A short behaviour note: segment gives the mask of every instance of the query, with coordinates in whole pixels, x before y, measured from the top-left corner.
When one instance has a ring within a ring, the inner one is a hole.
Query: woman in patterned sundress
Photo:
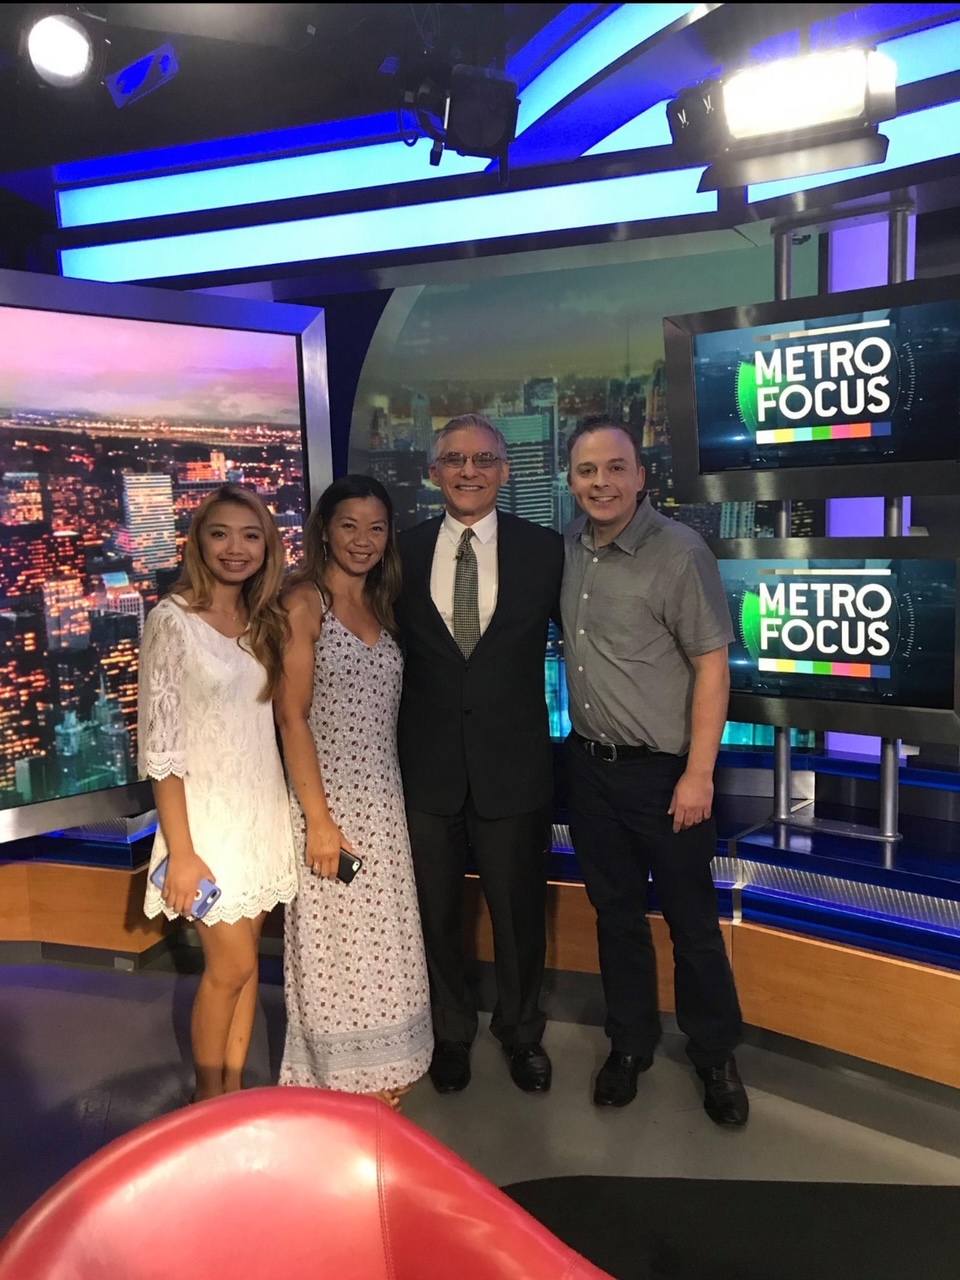
[[[288,1025],[279,1082],[374,1094],[395,1108],[402,1093],[428,1069],[433,1045],[426,968],[396,748],[396,726],[403,662],[394,635],[393,605],[399,590],[400,573],[390,498],[380,482],[366,476],[346,476],[326,489],[306,525],[304,563],[284,597],[292,630],[275,705],[291,792],[294,832],[300,857],[298,898],[286,912],[284,966]],[[341,850],[356,854],[364,865],[348,885],[337,878]]]
[[[180,581],[147,617],[140,652],[138,738],[140,776],[152,779],[159,820],[149,871],[151,876],[166,858],[167,868],[160,888],[147,876],[146,915],[189,916],[201,878],[215,881],[222,894],[198,925],[205,963],[194,1004],[191,1025],[197,1100],[238,1090],[250,1042],[258,993],[257,952],[261,926],[268,910],[293,898],[297,883],[294,848],[286,789],[274,728],[271,697],[279,681],[288,623],[278,600],[284,571],[284,547],[272,516],[254,493],[234,485],[223,485],[199,506],[189,531]]]

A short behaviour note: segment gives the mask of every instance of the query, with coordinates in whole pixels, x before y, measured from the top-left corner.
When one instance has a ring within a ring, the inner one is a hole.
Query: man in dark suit
[[[402,533],[403,588],[397,611],[406,657],[398,742],[429,972],[436,1047],[429,1074],[439,1092],[461,1091],[470,1080],[469,1050],[477,1029],[477,1013],[468,988],[462,931],[464,869],[468,851],[473,853],[492,921],[498,999],[490,1025],[508,1056],[512,1078],[522,1090],[544,1092],[551,1086],[551,1063],[540,1042],[546,1019],[538,1004],[545,957],[546,851],[549,847],[552,797],[552,759],[544,685],[544,654],[549,619],[556,614],[563,563],[563,543],[558,533],[496,510],[497,495],[509,472],[504,437],[485,418],[470,413],[453,419],[437,434],[431,476],[444,495],[446,514]]]

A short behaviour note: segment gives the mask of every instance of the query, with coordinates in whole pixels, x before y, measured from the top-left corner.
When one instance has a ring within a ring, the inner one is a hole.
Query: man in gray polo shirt
[[[643,493],[645,474],[635,442],[622,426],[602,417],[582,421],[568,441],[570,487],[584,513],[566,529],[562,616],[572,732],[567,744],[571,831],[588,894],[597,912],[599,951],[611,1051],[595,1082],[594,1103],[621,1107],[635,1098],[638,1074],[650,1067],[660,1034],[654,949],[646,916],[650,876],[673,941],[677,1020],[688,1039],[687,1052],[704,1085],[706,1113],[718,1124],[740,1126],[748,1119],[748,1101],[732,1055],[742,1036],[741,1012],[720,928],[710,864],[717,847],[713,813],[713,772],[730,696],[727,646],[734,636],[716,561],[698,534],[654,510]]]

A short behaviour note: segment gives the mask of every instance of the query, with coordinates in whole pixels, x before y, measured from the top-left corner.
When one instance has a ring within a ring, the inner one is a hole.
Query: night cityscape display
[[[228,480],[254,488],[277,516],[291,565],[300,557],[305,504],[296,338],[290,336],[2,307],[0,311],[0,809],[123,785],[135,779],[138,647],[145,616],[178,577],[179,558],[193,512],[208,492]]]
[[[352,424],[350,468],[374,475],[388,487],[395,504],[399,530],[443,512],[441,497],[428,475],[434,433],[451,417],[464,412],[481,412],[506,438],[511,472],[498,501],[501,509],[562,531],[578,510],[567,485],[566,438],[582,416],[601,413],[629,426],[642,443],[649,499],[661,510],[696,529],[704,538],[774,536],[773,507],[765,503],[680,504],[675,501],[662,327],[664,314],[753,301],[770,295],[769,259],[753,251],[733,251],[702,258],[655,259],[617,265],[486,279],[466,285],[426,286],[410,307],[409,291],[397,290],[380,324],[395,323],[389,309],[408,307],[408,314],[389,353],[374,344],[363,370]],[[546,677],[552,735],[560,739],[569,731],[561,638],[553,633],[547,646]],[[810,536],[821,532],[822,504],[795,502],[793,512],[793,535]],[[772,728],[730,723],[724,741],[732,746],[772,744]]]

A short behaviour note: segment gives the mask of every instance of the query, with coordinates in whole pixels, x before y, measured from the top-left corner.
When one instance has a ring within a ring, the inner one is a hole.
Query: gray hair
[[[436,462],[444,451],[444,444],[448,437],[457,431],[464,429],[483,429],[490,433],[496,442],[498,456],[504,461],[507,457],[507,442],[502,432],[482,415],[474,413],[466,413],[450,419],[436,435],[433,442],[433,457]]]

